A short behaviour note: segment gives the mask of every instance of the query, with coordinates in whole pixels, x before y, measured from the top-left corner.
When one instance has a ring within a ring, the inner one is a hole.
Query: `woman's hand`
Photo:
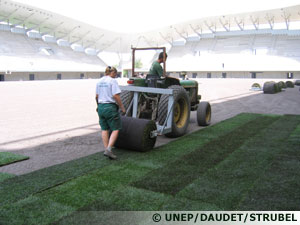
[[[122,104],[121,110],[124,116],[126,113],[126,111],[123,105]]]

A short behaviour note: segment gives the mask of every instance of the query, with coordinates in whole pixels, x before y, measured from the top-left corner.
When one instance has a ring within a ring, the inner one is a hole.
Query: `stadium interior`
[[[254,222],[268,224],[295,224],[289,214],[300,220],[300,23],[300,0],[248,1],[233,0],[203,1],[196,0],[174,1],[123,1],[119,0],[101,1],[88,0],[78,1],[0,0],[0,144],[0,225],[119,224],[182,224],[187,222],[188,212],[199,214],[198,222],[212,222],[217,225],[231,221],[237,224]],[[161,19],[161,14],[152,12],[151,7],[157,10],[158,6],[174,24],[151,30],[134,33],[108,30],[100,25],[111,27],[107,15],[114,17],[116,22],[125,29],[126,23],[138,29],[136,18]],[[157,59],[162,50],[136,51],[132,57],[132,48],[165,47],[168,55],[166,65],[167,74],[178,79],[146,76],[153,61]],[[235,9],[232,13],[209,16],[201,14],[200,7],[211,3],[212,10],[223,9],[220,5]],[[107,66],[115,66],[118,71],[118,78],[111,67],[114,86],[111,92],[107,92],[101,87],[109,87],[107,79],[98,79],[104,76]],[[164,215],[157,212],[173,212],[182,220],[155,221],[153,215]],[[113,138],[119,137],[116,144],[107,144],[105,138],[109,133],[103,124],[119,125],[110,127]],[[181,18],[185,12],[197,18],[177,23],[171,14]],[[131,24],[121,19],[129,14],[135,18]],[[118,157],[113,159],[106,153],[110,149]],[[258,220],[252,222],[250,214],[258,216]],[[239,4],[249,11],[239,11]],[[90,23],[83,18],[89,16],[93,19]],[[248,9],[248,4],[261,9]],[[279,215],[287,215],[286,220],[281,220]],[[151,16],[144,15],[145,7]],[[109,117],[103,120],[102,111]],[[122,17],[116,8],[126,14]],[[206,221],[201,215],[210,215]],[[244,211],[245,218],[238,220]],[[135,9],[142,14],[132,13]],[[106,20],[95,18],[100,15]],[[59,14],[55,7],[62,9]],[[124,106],[126,113],[121,116]],[[278,220],[268,219],[277,216]],[[150,215],[136,214],[146,212]]]

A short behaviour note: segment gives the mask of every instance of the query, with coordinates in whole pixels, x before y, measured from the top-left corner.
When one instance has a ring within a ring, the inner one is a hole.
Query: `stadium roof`
[[[18,2],[49,11],[58,14],[104,29],[121,33],[137,33],[144,32],[187,21],[208,17],[258,11],[282,8],[300,4],[300,0],[274,0],[270,1],[252,0],[246,0],[242,1],[238,0],[212,0],[208,1],[190,0],[163,0],[151,0],[151,4],[145,0],[128,0],[124,1],[120,0],[98,1],[92,0],[77,1],[61,0],[42,1],[37,0],[12,0]]]
[[[271,30],[275,28],[275,24],[280,23],[285,25],[285,29],[289,29],[292,22],[300,21],[300,5],[276,9],[237,14],[225,15],[201,18],[171,25],[156,29],[148,32],[132,33],[124,33],[116,32],[101,28],[55,13],[28,5],[8,0],[0,0],[0,21],[2,21],[2,29],[9,29],[15,32],[31,33],[36,38],[41,38],[46,35],[50,35],[54,37],[55,41],[64,40],[71,44],[80,44],[86,49],[90,48],[95,49],[98,53],[102,51],[125,52],[129,52],[131,46],[139,47],[152,46],[161,46],[167,43],[174,45],[180,38],[184,41],[193,36],[200,39],[204,33],[209,33],[213,36],[216,32],[221,31],[229,32],[236,28],[242,31],[248,29],[258,30],[263,26]]]

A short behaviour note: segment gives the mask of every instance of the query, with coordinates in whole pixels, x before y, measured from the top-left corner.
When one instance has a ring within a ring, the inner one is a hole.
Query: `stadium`
[[[19,3],[2,0],[0,13],[2,17],[0,26],[1,36],[1,81],[24,80],[33,80],[99,78],[103,73],[106,65],[110,64],[117,65],[120,71],[130,75],[131,66],[130,61],[130,46],[139,47],[166,46],[169,58],[167,71],[173,76],[180,76],[180,72],[187,71],[190,78],[275,78],[288,79],[299,78],[299,32],[300,26],[299,5],[276,9],[247,13],[207,17],[175,24],[148,32],[136,33],[118,33],[103,29],[41,9]],[[151,61],[157,57],[156,52],[139,57],[143,66],[139,71],[148,72]]]
[[[0,127],[0,224],[166,224],[191,224],[185,218],[193,218],[200,223],[211,222],[218,224],[226,223],[224,215],[237,224],[257,222],[276,224],[284,216],[284,224],[293,224],[300,219],[300,142],[300,2],[296,0],[274,1],[267,3],[260,1],[209,1],[206,5],[194,0],[178,1],[161,1],[153,0],[151,4],[141,1],[96,1],[88,0],[84,2],[22,0],[18,1],[0,0]],[[103,156],[106,150],[102,137],[98,107],[95,102],[95,88],[108,66],[117,68],[116,80],[122,91],[120,95],[127,112],[122,117],[121,134],[113,149],[118,158],[114,160]],[[151,80],[150,67],[162,51],[167,51],[167,60],[163,62],[166,76],[155,81]],[[146,51],[134,51],[140,48],[153,48]],[[224,219],[207,221],[219,217]],[[234,217],[238,212],[240,217]]]

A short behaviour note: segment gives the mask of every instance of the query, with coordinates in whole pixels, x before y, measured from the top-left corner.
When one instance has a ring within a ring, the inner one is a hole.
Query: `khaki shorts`
[[[100,125],[102,130],[110,130],[112,131],[117,130],[121,130],[122,126],[121,127],[121,122],[120,115],[118,109],[119,109],[117,105],[115,104],[98,104],[98,108],[99,122]]]

